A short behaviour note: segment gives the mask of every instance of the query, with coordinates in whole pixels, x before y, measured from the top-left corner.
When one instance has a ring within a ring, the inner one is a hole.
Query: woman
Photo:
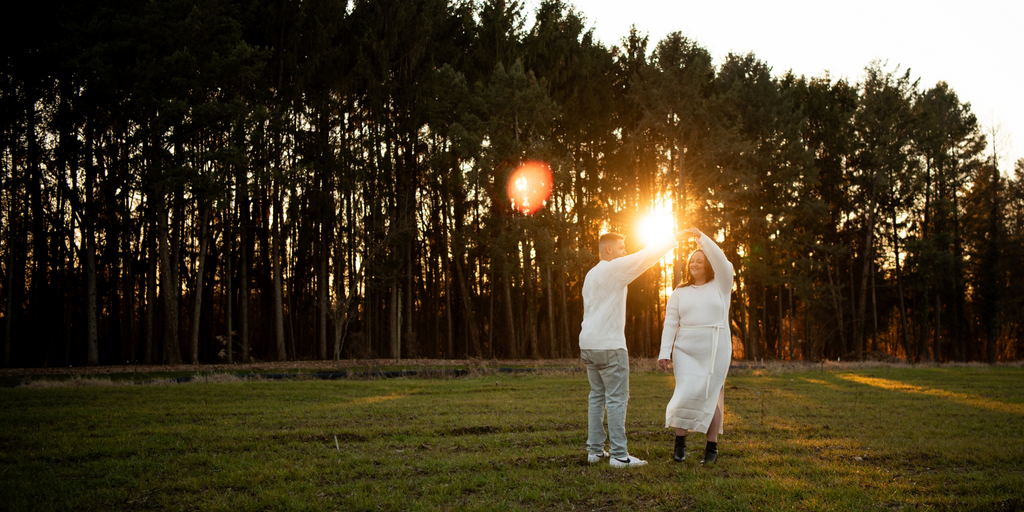
[[[708,237],[695,228],[684,230],[689,236],[696,237],[700,248],[689,255],[687,263],[688,274],[681,285],[674,290],[668,301],[658,365],[664,370],[674,367],[675,391],[666,409],[666,427],[675,427],[676,435],[673,457],[679,463],[685,458],[685,444],[688,431],[707,433],[707,444],[701,464],[713,463],[718,457],[717,438],[723,430],[724,384],[731,361],[731,335],[729,325],[729,308],[734,275],[733,267],[719,247]]]

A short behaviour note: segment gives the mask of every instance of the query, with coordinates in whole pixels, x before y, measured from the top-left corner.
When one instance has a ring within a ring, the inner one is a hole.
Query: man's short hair
[[[620,241],[625,239],[624,235],[612,232],[602,234],[599,240],[599,251],[603,251],[604,247],[609,244],[615,242]]]

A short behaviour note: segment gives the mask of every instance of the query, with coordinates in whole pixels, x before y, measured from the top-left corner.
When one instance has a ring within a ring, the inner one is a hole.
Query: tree
[[[855,156],[856,173],[854,179],[859,212],[856,221],[860,226],[862,241],[860,247],[861,270],[859,283],[854,283],[858,292],[853,334],[854,349],[860,355],[864,344],[864,323],[870,270],[876,257],[876,233],[887,219],[893,222],[891,236],[902,326],[902,339],[908,360],[916,359],[911,350],[907,332],[906,308],[904,303],[899,241],[899,227],[895,225],[904,207],[902,200],[910,196],[906,192],[912,184],[915,169],[910,155],[913,117],[911,107],[917,82],[911,82],[909,69],[899,76],[898,69],[888,73],[877,60],[867,67],[860,104],[853,122],[859,141]]]
[[[963,192],[981,163],[977,160],[985,146],[985,141],[969,104],[961,104],[956,94],[942,81],[915,100],[914,112],[917,122],[914,136],[916,151],[922,163],[922,197],[918,240],[909,245],[914,270],[930,288],[919,292],[925,299],[923,304],[932,304],[933,353],[936,360],[942,359],[942,332],[946,323],[953,342],[952,347],[956,358],[962,360],[966,349],[963,324],[965,301],[963,234]]]

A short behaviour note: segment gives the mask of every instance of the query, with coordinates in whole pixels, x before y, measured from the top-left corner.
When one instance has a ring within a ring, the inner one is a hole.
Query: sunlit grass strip
[[[403,398],[408,395],[397,394],[393,394],[374,396],[358,398],[352,401],[352,405],[370,404],[374,404]]]
[[[1002,402],[975,395],[915,385],[894,380],[847,373],[845,374],[837,374],[837,377],[853,382],[887,390],[919,394],[952,400],[960,404],[1019,415],[1024,415],[1024,404]]]

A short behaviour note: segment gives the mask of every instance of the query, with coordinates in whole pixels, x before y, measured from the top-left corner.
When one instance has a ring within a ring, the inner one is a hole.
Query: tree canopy
[[[860,82],[780,74],[754,54],[729,55],[717,64],[701,44],[676,32],[655,43],[635,29],[611,46],[595,39],[581,12],[561,0],[544,0],[529,23],[520,3],[513,0],[320,0],[289,2],[204,0],[57,2],[12,7],[11,23],[24,29],[6,34],[0,69],[0,277],[4,366],[30,366],[358,358],[549,358],[577,356],[583,275],[597,260],[597,238],[607,230],[626,234],[628,250],[640,249],[640,220],[651,213],[671,217],[679,229],[695,225],[718,240],[738,271],[732,311],[735,357],[795,359],[894,357],[911,361],[997,361],[1024,356],[1024,277],[1015,262],[1024,261],[1024,159],[1013,170],[999,169],[981,124],[950,83],[921,86],[908,70],[871,61]],[[630,285],[627,326],[628,349],[640,358],[657,355],[666,292],[679,280],[686,247]],[[553,190],[541,211],[527,216],[511,206],[504,190],[511,172],[526,162],[542,162],[552,173]]]

